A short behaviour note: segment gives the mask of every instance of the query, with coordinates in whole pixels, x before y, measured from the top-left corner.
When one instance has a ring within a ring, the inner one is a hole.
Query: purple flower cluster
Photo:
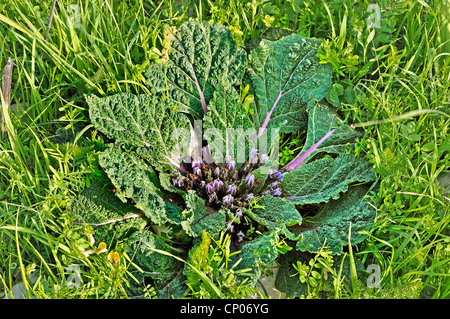
[[[259,154],[257,150],[253,149],[250,152],[248,161],[239,167],[234,160],[227,156],[223,164],[217,165],[204,156],[210,152],[203,150],[204,157],[191,159],[191,165],[185,166],[186,172],[178,172],[178,177],[172,179],[172,183],[175,187],[187,190],[194,190],[198,196],[204,199],[207,204],[217,210],[225,206],[232,214],[234,220],[241,220],[249,204],[256,197],[260,197],[265,195],[280,196],[282,193],[279,187],[280,182],[283,177],[283,173],[278,171],[269,171],[269,175],[264,178],[258,179],[259,174],[254,173],[255,170],[268,163],[269,157],[265,154]],[[226,226],[228,232],[235,234],[238,242],[242,241],[245,236],[242,230],[237,231],[230,218]]]

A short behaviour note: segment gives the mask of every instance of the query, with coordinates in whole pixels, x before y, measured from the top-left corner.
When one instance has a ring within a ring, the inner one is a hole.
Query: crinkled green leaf
[[[342,252],[343,246],[348,244],[349,227],[351,222],[351,245],[359,243],[365,239],[366,235],[359,232],[370,230],[376,216],[376,209],[366,196],[369,190],[366,186],[360,185],[350,188],[347,192],[342,194],[340,198],[336,200],[332,200],[322,208],[318,214],[312,218],[308,220],[309,229],[302,231],[297,243],[296,248],[303,251],[316,252],[323,246],[325,242],[332,252],[338,254]]]
[[[243,245],[241,251],[242,263],[241,267],[246,268],[248,267],[253,268],[256,264],[260,264],[267,265],[273,261],[278,257],[278,253],[276,245],[278,236],[272,234],[268,234],[262,236],[247,243]]]
[[[289,200],[296,204],[315,204],[323,202],[328,202],[330,198],[335,199],[339,198],[341,192],[345,192],[348,188],[348,184],[357,181],[362,182],[375,181],[375,174],[371,172],[372,164],[365,160],[355,158],[352,154],[346,153],[342,153],[336,158],[323,158],[309,163],[293,171],[286,173],[281,182],[280,186],[284,198]]]
[[[320,152],[336,154],[342,153],[347,147],[352,146],[356,143],[356,138],[362,137],[361,133],[357,131],[350,126],[344,123],[339,117],[334,110],[323,104],[316,104],[308,113],[308,127],[306,140],[301,152],[289,163],[283,168],[288,171],[298,168],[305,164],[314,157],[314,155]],[[328,135],[328,137],[324,139]]]
[[[121,202],[112,191],[108,191],[102,188],[101,183],[95,182],[89,187],[84,189],[69,206],[69,210],[75,218],[75,223],[80,224],[90,224],[95,232],[94,237],[97,242],[103,241],[108,243],[112,238],[119,239],[134,231],[142,229],[146,226],[147,222],[144,218],[138,217],[141,212],[131,205]],[[131,215],[136,217],[129,218]]]
[[[109,137],[117,142],[121,142],[134,145],[138,147],[136,152],[142,156],[146,157],[154,167],[161,167],[162,163],[170,165],[167,157],[171,158],[175,161],[179,161],[181,148],[180,141],[187,134],[189,138],[190,126],[189,120],[184,115],[171,110],[168,104],[154,96],[146,95],[134,95],[130,93],[121,93],[116,95],[100,98],[94,95],[86,97],[89,107],[90,118],[95,127]],[[185,143],[189,147],[189,139]]]
[[[175,292],[179,298],[180,293],[166,288],[171,285],[176,278],[180,276],[184,267],[183,262],[169,255],[170,254],[177,256],[181,254],[150,231],[142,230],[131,235],[126,242],[129,246],[128,254],[132,259],[133,263],[137,264],[143,272],[133,266],[130,267],[130,270],[136,278],[143,282],[146,277],[152,278],[152,285],[158,293],[158,297],[163,298],[172,298]],[[162,254],[154,249],[170,253],[168,254]],[[183,290],[182,296],[187,287]],[[178,286],[177,291],[180,290]]]
[[[128,152],[123,150],[118,147],[111,147],[99,155],[99,162],[117,189],[116,194],[124,201],[128,198],[133,199],[136,207],[155,223],[160,224],[164,222],[169,221],[166,215],[166,205],[164,201],[159,195],[159,190],[152,181],[158,178],[153,170],[145,161],[132,152]]]
[[[247,213],[260,224],[267,226],[269,231],[281,231],[282,234],[289,235],[290,233],[286,231],[288,226],[300,225],[303,219],[296,209],[294,204],[291,202],[279,197],[274,197],[270,195],[266,195],[261,197],[256,207]]]
[[[299,261],[305,264],[305,258],[299,255],[299,253],[294,250],[292,250],[280,256],[278,260],[280,266],[279,266],[275,282],[275,287],[280,291],[286,294],[286,297],[290,298],[299,297],[303,295],[307,295],[307,285],[303,283],[299,280],[299,276],[297,270],[292,266]]]
[[[267,234],[246,243],[242,246],[241,251],[235,258],[242,258],[240,262],[237,267],[237,269],[246,269],[250,268],[251,272],[247,273],[246,276],[251,283],[255,284],[261,275],[264,267],[268,265],[272,262],[278,257],[278,253],[276,245],[278,237],[273,233]]]
[[[253,116],[255,127],[259,129],[258,137],[262,135],[266,128],[280,128],[282,132],[293,132],[306,127],[306,109],[312,106],[315,100],[321,100],[326,94],[331,84],[331,67],[327,64],[320,64],[316,54],[321,42],[314,39],[306,38],[296,34],[292,34],[277,41],[262,40],[257,48],[251,51],[249,59],[249,67],[248,74],[255,98],[256,107]]]
[[[169,28],[165,31],[168,40],[171,44],[168,50],[168,62],[151,65],[146,74],[148,86],[156,93],[167,94],[178,106],[178,111],[189,113],[199,118],[205,112],[216,88],[222,86],[228,87],[239,83],[246,69],[246,56],[244,50],[236,46],[228,28],[220,24],[203,21],[187,21],[180,26],[179,30],[174,31]]]
[[[238,163],[243,163],[247,158],[249,153],[244,150],[248,150],[248,138],[251,133],[254,133],[253,126],[243,105],[240,101],[239,93],[232,87],[226,88],[220,87],[214,92],[214,96],[209,105],[209,111],[204,117],[204,136],[211,150],[216,163],[222,163],[226,155],[230,155]]]
[[[184,213],[184,220],[180,223],[188,235],[195,237],[199,236],[204,230],[210,234],[215,234],[225,229],[226,218],[226,214],[223,210],[216,211],[211,208],[206,206],[205,202],[202,198],[198,197],[195,191],[189,190],[184,197],[187,208]]]

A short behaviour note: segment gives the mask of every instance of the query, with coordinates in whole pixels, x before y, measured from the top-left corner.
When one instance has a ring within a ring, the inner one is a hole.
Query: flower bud
[[[234,184],[230,184],[232,185],[229,185],[226,192],[228,193],[226,194],[229,194],[234,195],[236,192],[236,186]]]
[[[273,183],[269,185],[269,188],[274,188],[278,187],[278,186],[280,182],[278,181],[277,181],[273,182]]]
[[[208,193],[213,193],[216,189],[213,184],[213,182],[211,182],[207,184],[205,188]]]
[[[192,167],[193,169],[198,168],[200,168],[203,163],[202,159],[201,158],[197,158],[193,160],[192,163]]]
[[[279,180],[281,180],[283,178],[284,174],[278,171],[278,172],[275,173],[275,177]]]
[[[269,156],[266,154],[262,154],[260,157],[260,161],[261,165],[262,165],[266,164],[269,160]]]
[[[253,174],[251,174],[247,176],[245,180],[248,187],[254,186],[253,185],[255,181],[255,178]]]
[[[256,149],[252,149],[249,154],[249,162],[251,163],[255,163],[257,162],[258,150]]]
[[[218,167],[216,167],[214,173],[216,177],[219,177],[220,175],[220,168]]]
[[[228,232],[229,231],[231,234],[234,230],[234,225],[231,224],[231,221],[227,221],[229,222],[226,222],[226,227]]]
[[[238,240],[237,241],[238,243],[242,242],[245,237],[245,234],[241,231],[239,231],[236,235]]]
[[[228,170],[233,171],[235,169],[236,163],[234,160],[230,160],[227,165]]]
[[[173,185],[177,187],[183,187],[184,185],[184,183],[182,179],[180,178],[182,177],[177,177],[179,178],[173,178],[172,181]]]
[[[272,191],[272,196],[280,196],[281,194],[281,189],[279,188],[277,188]]]
[[[202,173],[200,167],[195,167],[194,169],[193,167],[193,172],[196,176],[201,177],[202,175]]]
[[[241,208],[238,208],[235,213],[235,216],[239,219],[243,216],[243,212]]]
[[[245,200],[249,202],[251,202],[252,201],[254,197],[253,193],[249,193],[246,197]]]
[[[218,189],[219,191],[220,187],[224,184],[223,183],[220,179],[216,179],[213,181],[213,185],[217,191]]]
[[[232,195],[228,194],[223,197],[223,204],[227,206],[231,206],[234,200],[234,197]]]

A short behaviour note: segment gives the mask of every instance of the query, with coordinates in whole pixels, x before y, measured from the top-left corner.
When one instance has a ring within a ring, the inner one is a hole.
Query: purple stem
[[[202,108],[204,112],[205,113],[207,113],[209,111],[207,107],[206,102],[203,91],[202,90],[199,83],[197,78],[195,72],[193,72],[193,73],[195,80],[196,87],[198,91]],[[193,67],[192,65],[192,69],[194,70]]]
[[[275,101],[271,109],[266,116],[266,117],[262,125],[259,129],[258,133],[256,137],[253,136],[253,134],[249,137],[251,140],[255,140],[259,138],[264,132],[271,118],[271,116],[277,105],[281,97],[283,92],[281,91]]]
[[[176,167],[180,170],[185,173],[187,173],[187,170],[183,167],[180,165],[175,161],[169,157],[165,155],[163,155],[165,158],[169,160],[170,164],[174,165]]]
[[[292,199],[301,198],[306,198],[312,195],[315,195],[313,194],[307,194],[309,195],[296,196],[284,197],[284,199],[288,199],[288,200]],[[323,192],[319,192],[319,193],[316,194],[319,195]]]
[[[291,171],[301,166],[301,165],[305,160],[307,158],[314,152],[315,152],[320,145],[327,139],[332,135],[335,130],[336,129],[334,129],[324,134],[326,135],[319,140],[319,141],[314,144],[304,153],[300,156],[299,156],[286,165],[284,168],[285,171]]]

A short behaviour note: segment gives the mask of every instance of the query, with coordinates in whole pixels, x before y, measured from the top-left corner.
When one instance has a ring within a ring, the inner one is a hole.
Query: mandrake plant
[[[97,184],[85,189],[69,207],[78,222],[92,225],[97,240],[121,239],[128,243],[136,264],[144,271],[135,273],[141,282],[149,278],[160,297],[181,297],[186,291],[184,264],[168,253],[188,258],[187,250],[198,244],[204,231],[213,234],[223,231],[229,233],[240,260],[239,268],[252,268],[248,279],[255,283],[263,267],[276,260],[280,254],[276,244],[282,239],[297,251],[318,252],[325,242],[333,253],[340,254],[347,243],[355,244],[361,242],[374,221],[376,209],[368,196],[376,181],[371,164],[363,158],[356,158],[351,151],[362,134],[343,122],[324,99],[332,84],[332,67],[321,63],[316,55],[321,41],[291,34],[278,39],[264,39],[246,49],[236,46],[229,30],[223,25],[200,21],[189,21],[177,28],[169,27],[165,30],[163,57],[150,66],[146,74],[146,83],[151,94],[138,95],[123,93],[102,97],[86,96],[92,123],[113,142],[99,155],[99,161],[115,188],[115,193]],[[307,136],[303,148],[291,162],[282,167],[278,165],[278,134],[302,131]],[[296,278],[279,278],[276,282],[287,282]],[[131,293],[140,294],[138,287]]]

